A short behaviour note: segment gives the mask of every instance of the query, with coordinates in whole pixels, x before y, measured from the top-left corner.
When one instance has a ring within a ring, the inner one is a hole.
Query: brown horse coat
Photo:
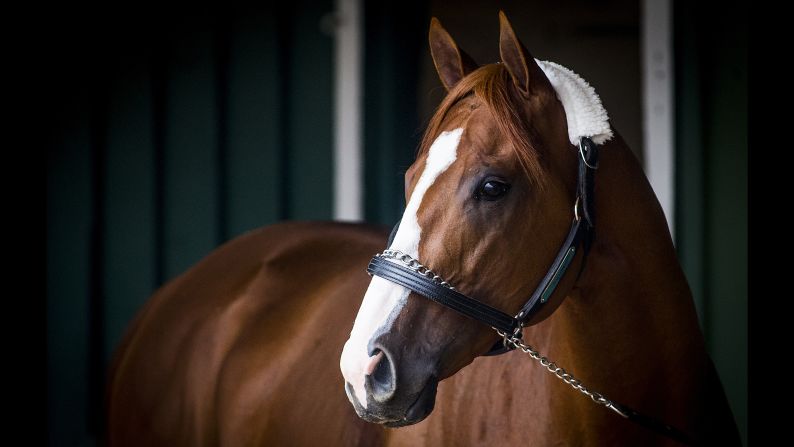
[[[276,225],[247,233],[215,250],[206,258],[157,292],[135,319],[116,355],[109,390],[109,444],[113,446],[310,445],[374,445],[383,430],[358,418],[346,398],[337,360],[369,278],[364,270],[369,257],[383,246],[387,231],[367,226],[329,223],[292,223]]]

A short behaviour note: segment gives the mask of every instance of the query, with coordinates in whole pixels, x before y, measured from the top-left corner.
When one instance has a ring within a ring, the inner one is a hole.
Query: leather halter
[[[578,275],[583,271],[594,236],[595,221],[594,206],[594,172],[598,167],[598,147],[590,138],[584,137],[580,139],[576,201],[574,205],[574,219],[568,234],[551,266],[533,293],[514,317],[504,312],[463,294],[457,291],[425,267],[412,268],[399,262],[389,261],[385,255],[389,250],[374,256],[368,265],[367,272],[405,287],[427,298],[492,327],[503,334],[512,334],[520,338],[521,330],[530,318],[538,312],[549,300],[581,245],[584,256]],[[652,431],[687,445],[692,441],[684,432],[623,405],[611,401],[611,409],[625,418]],[[516,346],[510,346],[505,337],[494,345],[485,355],[497,355],[513,350]],[[386,247],[390,247],[399,227],[399,220],[391,233]]]
[[[368,266],[367,271],[370,275],[378,276],[407,288],[423,296],[504,333],[518,333],[528,320],[546,305],[566,271],[580,246],[586,258],[594,236],[594,174],[598,164],[598,148],[590,138],[584,137],[580,139],[578,163],[577,195],[574,205],[574,218],[567,236],[549,269],[533,293],[514,317],[502,311],[463,294],[446,285],[442,285],[431,277],[400,263],[390,261],[380,254],[373,257]],[[504,353],[514,349],[499,341],[485,355],[495,355]],[[392,230],[387,246],[390,247],[399,227],[399,221]],[[583,260],[579,275],[586,264]]]

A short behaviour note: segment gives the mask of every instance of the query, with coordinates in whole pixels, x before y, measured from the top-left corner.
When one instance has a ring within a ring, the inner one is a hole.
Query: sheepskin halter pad
[[[612,138],[613,134],[609,124],[607,113],[593,87],[578,75],[569,69],[556,63],[548,61],[535,60],[549,80],[564,108],[567,120],[569,139],[571,144],[578,147],[581,137],[589,137],[596,144],[600,145]]]

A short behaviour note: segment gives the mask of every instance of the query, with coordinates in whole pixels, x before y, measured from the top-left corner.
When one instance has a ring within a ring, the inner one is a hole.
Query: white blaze
[[[366,409],[367,401],[364,386],[366,374],[372,370],[372,361],[368,351],[369,341],[377,334],[387,331],[406,303],[410,290],[379,277],[374,277],[365,295],[350,336],[343,349],[340,365],[345,380],[350,383],[360,404]],[[459,128],[441,134],[430,147],[425,167],[405,209],[399,228],[390,249],[398,250],[417,258],[421,232],[417,219],[417,213],[426,192],[441,173],[445,172],[457,158],[457,150],[463,130]]]

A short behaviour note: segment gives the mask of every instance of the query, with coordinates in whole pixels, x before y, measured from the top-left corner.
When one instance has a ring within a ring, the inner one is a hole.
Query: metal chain
[[[512,345],[514,348],[519,349],[541,364],[547,371],[553,374],[576,390],[587,396],[596,403],[604,406],[617,413],[623,417],[628,419],[628,415],[622,411],[610,400],[598,392],[592,391],[587,388],[577,379],[571,374],[541,354],[531,346],[524,342],[519,327],[514,334],[508,334],[497,329],[494,330],[503,338],[505,346]]]
[[[587,396],[596,403],[605,406],[623,417],[628,418],[627,414],[622,411],[610,400],[598,392],[592,391],[587,388],[575,377],[524,342],[520,326],[512,335],[494,328],[502,338],[505,346],[511,345],[527,354],[532,358],[537,361],[548,371],[576,390]],[[439,285],[450,289],[455,290],[448,282],[411,256],[398,250],[387,249],[375,256],[397,261],[420,274],[429,278]]]
[[[375,256],[387,259],[392,259],[398,261],[414,271],[430,279],[439,285],[455,291],[455,288],[430,269],[411,256],[398,250],[387,249]]]

